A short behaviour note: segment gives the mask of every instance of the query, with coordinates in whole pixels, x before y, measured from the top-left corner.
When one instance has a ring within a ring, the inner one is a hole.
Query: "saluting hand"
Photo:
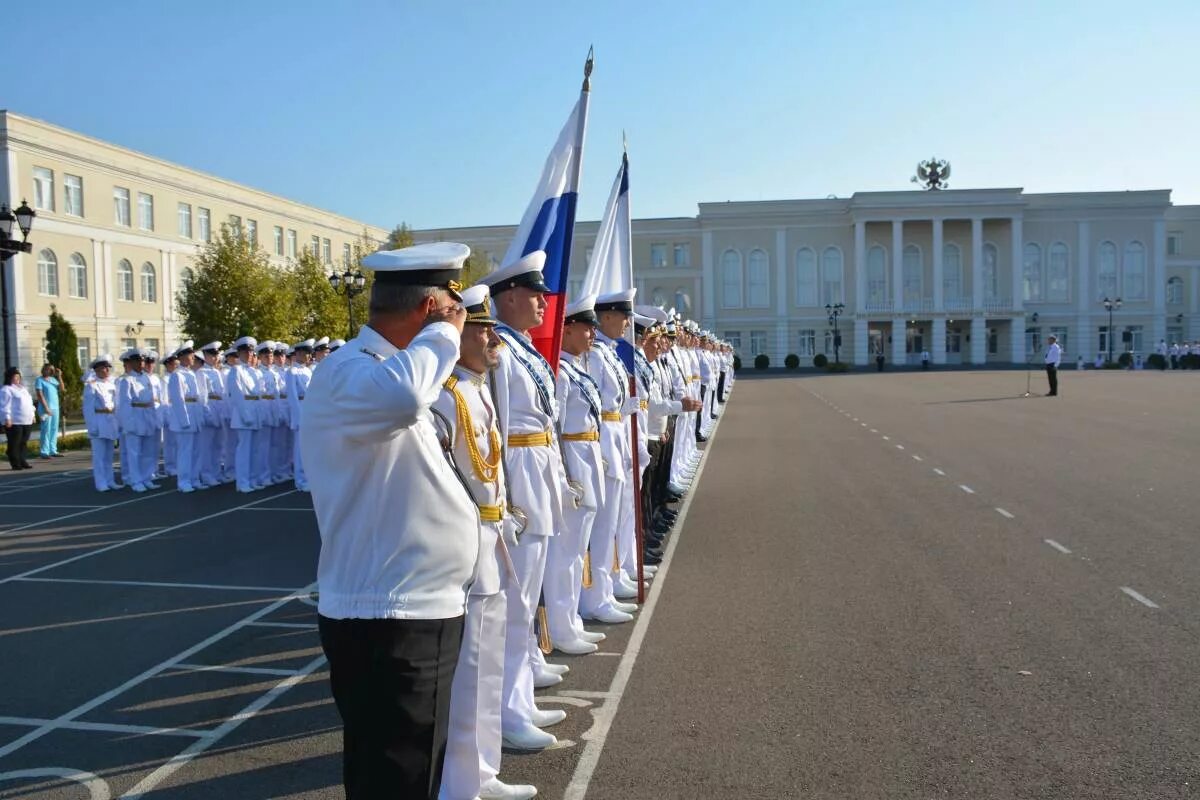
[[[466,317],[465,307],[459,302],[453,301],[447,305],[436,307],[426,316],[425,326],[436,322],[447,322],[453,325],[461,335],[463,331]]]

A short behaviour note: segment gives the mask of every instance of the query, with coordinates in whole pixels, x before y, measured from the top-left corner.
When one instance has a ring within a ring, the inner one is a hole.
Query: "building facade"
[[[872,364],[880,353],[891,364],[917,363],[925,350],[936,364],[1023,364],[1040,357],[1047,335],[1056,334],[1068,361],[1107,354],[1112,335],[1114,359],[1120,352],[1151,353],[1159,342],[1200,340],[1200,206],[1172,206],[1169,190],[1040,194],[1006,189],[866,192],[844,199],[701,203],[696,217],[633,220],[634,272],[640,298],[657,305],[673,306],[734,343],[744,359],[763,353],[779,366],[787,354],[796,354],[806,366],[818,352],[860,365]],[[416,231],[417,241],[451,238],[502,256],[515,230],[514,226]],[[576,228],[569,283],[571,294],[579,290],[598,224],[581,222]],[[836,336],[825,307],[844,304]],[[1111,334],[1104,298],[1122,300],[1113,313]]]
[[[381,242],[388,232],[364,223],[212,176],[7,111],[0,111],[0,193],[12,209],[25,200],[38,212],[30,238],[34,252],[14,256],[5,263],[10,317],[8,331],[19,366],[28,374],[44,362],[44,339],[52,304],[72,323],[78,336],[81,364],[102,353],[117,354],[131,345],[161,350],[174,347],[181,337],[174,299],[191,272],[196,254],[225,224],[258,244],[276,264],[283,265],[305,248],[318,254],[331,268],[348,260],[352,245],[364,235]]]

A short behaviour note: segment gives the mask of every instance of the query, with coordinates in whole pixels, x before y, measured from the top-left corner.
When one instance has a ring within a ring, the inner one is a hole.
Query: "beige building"
[[[674,306],[734,343],[744,359],[765,352],[776,366],[792,352],[807,366],[818,352],[866,366],[880,354],[890,363],[917,363],[926,350],[934,363],[1022,363],[1039,358],[1047,335],[1056,334],[1070,363],[1080,356],[1091,362],[1109,347],[1108,316],[1102,298],[1123,300],[1113,315],[1113,352],[1151,353],[1160,341],[1200,340],[1200,206],[1172,206],[1169,190],[1034,194],[1012,189],[869,192],[842,199],[701,203],[696,217],[633,220],[634,277],[641,298],[656,305]],[[417,230],[417,241],[450,238],[502,256],[515,226]],[[579,290],[598,224],[581,222],[576,228],[569,282],[571,295]],[[825,306],[845,305],[838,323],[839,348]]]
[[[282,198],[7,111],[0,111],[0,189],[11,208],[25,200],[38,212],[30,238],[34,252],[15,256],[6,263],[10,314],[9,331],[20,367],[27,372],[40,366],[44,358],[44,338],[52,303],[74,326],[79,338],[80,362],[105,352],[114,354],[134,345],[160,350],[174,347],[181,335],[173,301],[199,249],[226,224],[242,232],[281,265],[305,248],[316,252],[327,264],[340,266],[364,231],[375,240],[385,239],[387,231],[333,213]]]

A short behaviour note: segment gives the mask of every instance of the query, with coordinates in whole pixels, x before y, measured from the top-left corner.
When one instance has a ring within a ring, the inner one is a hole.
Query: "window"
[[[286,255],[290,258],[297,258],[297,231],[290,229],[287,232],[287,246]]]
[[[999,351],[999,338],[998,329],[994,328],[987,329],[987,353],[991,355],[997,355]]]
[[[133,269],[131,263],[125,259],[121,259],[117,266],[117,295],[119,300],[133,301]],[[132,346],[136,347],[136,343]]]
[[[692,308],[690,297],[683,287],[678,287],[674,294],[674,306],[676,310],[686,315],[690,315]]]
[[[44,249],[39,252],[37,261],[38,279],[38,293],[42,295],[55,296],[59,295],[58,286],[57,258],[51,249]]]
[[[962,264],[962,253],[958,245],[953,243],[946,243],[943,248],[943,301],[958,300],[962,298],[963,283]],[[994,277],[994,261],[993,263],[993,279]]]
[[[1117,252],[1115,244],[1110,241],[1106,241],[1101,243],[1098,249],[1098,279],[1097,283],[1098,299],[1109,298],[1114,298],[1118,295],[1117,284]]]
[[[1025,341],[1027,353],[1032,355],[1041,352],[1042,346],[1042,336],[1040,327],[1028,327],[1025,332]],[[1103,343],[1100,348],[1103,349]],[[1102,330],[1102,338],[1103,336],[1103,328]]]
[[[742,267],[740,254],[733,250],[726,250],[722,256],[722,288],[723,308],[742,308]]]
[[[810,307],[818,305],[818,286],[816,253],[811,249],[806,247],[798,251],[796,257],[796,305]]]
[[[38,210],[54,211],[54,174],[52,169],[34,166],[32,171],[33,181],[34,207]]]
[[[882,246],[877,245],[870,248],[867,255],[867,303],[881,304],[886,302],[888,295],[887,289],[886,252]]]
[[[910,244],[904,247],[902,264],[903,280],[903,295],[906,306],[914,306],[919,305],[923,297],[923,277],[924,269],[922,252],[916,245]]]
[[[667,249],[667,245],[662,243],[651,244],[650,253],[651,266],[657,268],[665,267],[667,263],[667,259],[666,255]]]
[[[284,237],[283,228],[280,226],[273,226],[273,251],[276,256],[284,256]]]
[[[1173,276],[1167,281],[1166,294],[1166,300],[1167,304],[1176,305],[1183,303],[1183,279],[1177,276]]]
[[[138,192],[139,221],[139,226],[141,230],[154,231],[154,217],[153,198],[150,194]]]
[[[1027,302],[1040,302],[1042,298],[1042,259],[1040,246],[1035,243],[1027,243],[1024,248],[1023,271],[1023,299]]]
[[[69,293],[72,298],[87,298],[87,268],[86,261],[80,253],[73,253],[69,260]]]
[[[1181,254],[1181,245],[1182,233],[1177,231],[1168,232],[1167,241],[1167,255],[1172,256]]]
[[[676,267],[686,267],[690,266],[690,243],[675,243],[673,247],[673,265]]]
[[[834,330],[825,330],[823,340],[823,353],[832,356],[837,357],[840,346],[835,340],[841,335],[835,336]]]
[[[1100,326],[1098,330],[1098,351],[1099,349],[1098,359],[1108,360],[1109,338],[1107,326]]]
[[[229,231],[232,237],[239,240],[242,238],[243,230],[241,217],[237,215],[229,215],[228,220]]]
[[[660,287],[655,287],[651,293],[651,304],[658,307],[664,307],[666,304],[664,288]]]
[[[156,271],[154,265],[149,262],[145,262],[141,269],[141,297],[144,302],[157,302],[157,292]]]
[[[114,213],[114,223],[121,226],[130,227],[131,223],[130,194],[128,188],[114,187],[113,191]]]
[[[86,370],[90,367],[91,359],[91,349],[90,338],[86,337],[77,337],[77,360],[82,370]]]
[[[1066,245],[1061,242],[1056,242],[1050,246],[1048,253],[1046,297],[1047,302],[1067,302],[1069,298],[1069,253]]]
[[[1068,352],[1068,335],[1069,329],[1064,326],[1050,326],[1049,333],[1055,336],[1060,347],[1064,358],[1065,358]]]
[[[199,239],[207,243],[211,241],[211,213],[209,209],[201,207],[197,209],[198,219]]]
[[[822,256],[823,294],[824,304],[835,304],[843,301],[843,258],[841,250],[833,246],[826,248]]]
[[[1145,248],[1139,241],[1132,241],[1126,246],[1122,274],[1123,280],[1124,300],[1144,300],[1146,295],[1146,277]]]
[[[331,250],[331,241],[327,237],[322,240],[322,260],[327,265],[332,263]]]
[[[1125,328],[1125,331],[1128,335],[1128,340],[1125,344],[1124,349],[1129,352],[1140,353],[1144,352],[1144,327],[1141,325],[1130,325]],[[1124,334],[1122,339],[1125,339]]]
[[[82,177],[68,174],[64,174],[64,213],[76,217],[84,217],[83,203]]]
[[[725,331],[724,337],[736,353],[741,349],[741,331]]]
[[[257,225],[257,221],[252,219],[247,219],[246,224],[247,238],[249,243],[252,248],[257,248],[258,244]]]
[[[985,300],[996,300],[998,292],[998,280],[997,267],[999,259],[996,245],[986,242],[983,247],[983,268],[982,272],[983,288],[983,295]]]
[[[350,264],[352,257],[352,249],[350,243],[343,243],[342,256],[343,264],[348,266]]]
[[[751,356],[755,356],[766,353],[767,347],[767,332],[761,331],[750,331],[750,352]]]
[[[803,329],[798,332],[798,349],[797,354],[802,357],[811,357],[816,355],[815,344],[815,329]]]
[[[757,249],[750,253],[748,261],[748,280],[747,303],[748,307],[763,308],[769,306],[769,266],[767,254],[763,250]]]
[[[177,207],[178,225],[178,235],[190,239],[192,236],[192,206],[188,203],[179,202]]]
[[[314,234],[311,238],[311,253],[315,258],[319,258],[320,254],[320,237]]]

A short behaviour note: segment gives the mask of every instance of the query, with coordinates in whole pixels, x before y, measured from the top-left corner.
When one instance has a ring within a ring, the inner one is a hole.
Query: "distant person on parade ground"
[[[317,571],[320,640],[329,662],[332,693],[343,724],[343,778],[347,800],[433,800],[439,796],[447,742],[451,691],[463,637],[468,585],[474,576],[481,547],[480,515],[476,503],[443,455],[430,410],[457,363],[466,314],[458,290],[462,266],[470,251],[465,245],[442,242],[374,253],[363,259],[363,266],[375,270],[368,322],[353,340],[326,358],[314,372],[301,411],[301,449],[322,540]]]
[[[1061,349],[1057,342],[1056,336],[1050,335],[1048,338],[1048,346],[1045,355],[1045,366],[1048,378],[1049,386],[1049,391],[1046,396],[1057,396],[1058,392],[1058,380],[1057,373],[1062,354]]]
[[[39,453],[41,458],[62,457],[57,450],[60,421],[60,400],[62,372],[48,363],[43,366],[41,373],[34,386],[37,400],[37,409],[40,416]]]
[[[28,469],[32,468],[26,457],[26,448],[34,418],[34,405],[33,400],[27,389],[22,383],[22,377],[18,367],[11,367],[6,370],[4,377],[4,385],[0,392],[0,417],[3,421],[7,437],[7,456],[13,470]]]

